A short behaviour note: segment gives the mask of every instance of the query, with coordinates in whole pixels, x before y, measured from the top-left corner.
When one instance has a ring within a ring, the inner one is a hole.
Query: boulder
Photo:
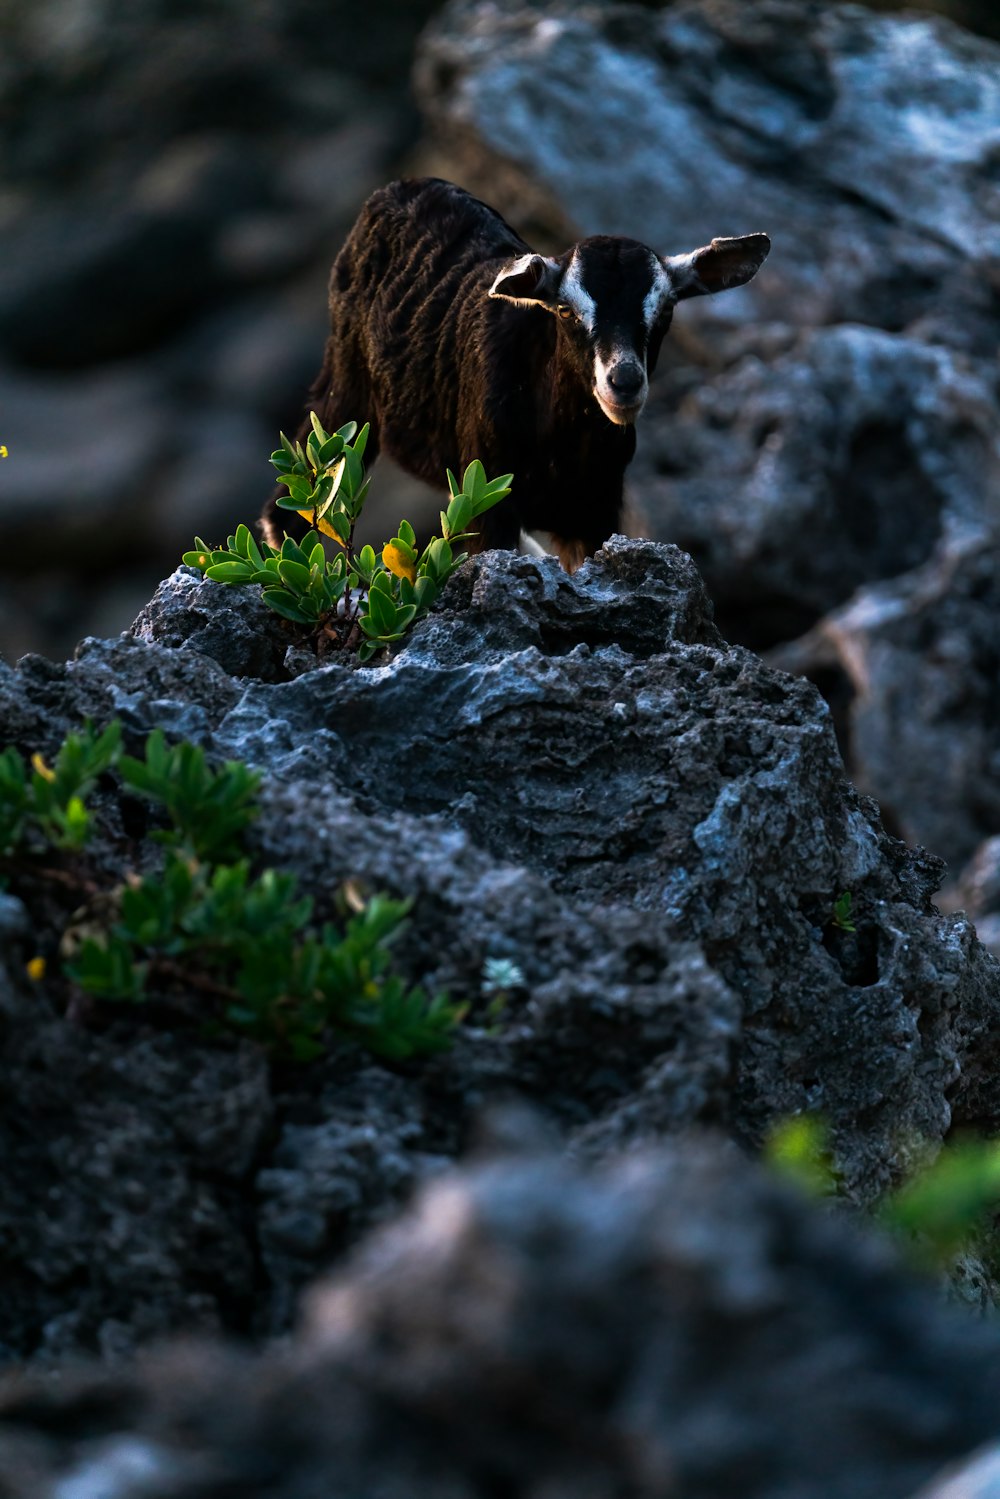
[[[903,1274],[891,1252],[765,1176],[717,1138],[692,1136],[585,1171],[559,1157],[533,1127],[506,1117],[498,1127],[506,1150],[444,1175],[421,1192],[411,1211],[373,1238],[335,1279],[311,1293],[301,1329],[287,1347],[258,1356],[202,1342],[176,1346],[119,1373],[68,1371],[59,1381],[9,1380],[0,1396],[0,1483],[10,1499],[53,1499],[70,1493],[196,1499],[235,1492],[260,1499],[386,1499],[421,1493],[468,1499],[508,1492],[534,1499],[710,1499],[733,1493],[756,1499],[907,1499],[945,1464],[996,1437],[1000,1341],[995,1327],[947,1312],[928,1287]]]
[[[18,1248],[16,1357],[123,1345],[192,1320],[247,1334],[287,1328],[299,1289],[460,1152],[478,1113],[491,1098],[520,1097],[540,1108],[568,1147],[593,1160],[696,1125],[717,1124],[750,1148],[789,1115],[817,1112],[827,1120],[846,1193],[869,1204],[938,1146],[954,1123],[994,1121],[1000,972],[962,916],[943,916],[930,904],[941,863],[896,841],[844,778],[829,713],[814,687],[766,666],[716,631],[705,591],[689,559],[675,548],[617,539],[570,578],[554,562],[496,553],[473,559],[393,659],[372,666],[306,657],[252,590],[222,587],[183,568],[164,583],[132,632],[115,641],[85,640],[72,663],[27,658],[18,669],[0,668],[0,715],[23,750],[51,752],[82,718],[120,718],[134,753],[153,726],[204,745],[218,758],[243,758],[265,774],[252,842],[257,859],[295,872],[321,918],[334,917],[334,893],[347,878],[412,901],[406,940],[399,946],[404,973],[471,1005],[469,1020],[451,1053],[389,1073],[349,1045],[308,1067],[255,1073],[237,1123],[218,1127],[249,1141],[237,1165],[201,1142],[194,1153],[177,1134],[191,1091],[225,1109],[231,1053],[184,1029],[163,1053],[155,1014],[117,1012],[111,1031],[80,1030],[53,1016],[39,1032],[38,1000],[14,1010],[1,1064],[16,1117],[57,1093],[49,1127],[10,1147],[27,1182],[47,1179],[45,1161],[112,1160],[96,1179],[80,1169],[59,1173],[66,1217],[79,1225],[95,1264],[81,1299],[78,1262],[65,1252],[50,1266],[41,1249]],[[150,1237],[171,1241],[171,1292],[144,1303],[135,1327],[123,1326],[134,1253],[113,1255],[88,1227],[97,1180],[118,1243],[132,1243],[141,1263]],[[149,823],[136,800],[102,792],[101,828],[88,857],[94,874],[120,880],[123,863],[138,862]],[[233,1256],[229,1290],[197,1263],[201,1233],[222,1212],[217,1261]],[[498,1015],[489,1010],[483,966],[497,958],[518,966]],[[51,955],[66,917],[55,901],[35,934],[36,951]],[[176,1151],[172,1192],[163,1197],[170,1235],[145,1205]],[[83,1102],[119,1057],[129,1087],[108,1089],[97,1110]],[[32,1246],[37,1227],[7,1230],[8,1242]]]
[[[850,687],[842,727],[846,755],[860,788],[878,798],[894,829],[909,841],[923,843],[945,856],[957,871],[973,854],[986,829],[1000,827],[1000,722],[995,691],[1000,664],[1000,542],[972,543],[944,546],[933,560],[907,574],[863,589],[845,607],[831,612],[808,636],[772,653],[774,663],[845,681]]]

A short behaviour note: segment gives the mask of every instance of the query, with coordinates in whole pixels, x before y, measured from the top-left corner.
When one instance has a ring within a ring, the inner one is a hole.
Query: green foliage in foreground
[[[910,1259],[926,1268],[944,1268],[989,1228],[990,1215],[1000,1211],[1000,1141],[968,1138],[945,1145],[933,1161],[917,1170],[902,1185],[884,1197],[875,1210],[875,1221],[900,1240]],[[765,1158],[779,1173],[791,1179],[813,1195],[833,1195],[839,1185],[826,1125],[814,1116],[796,1116],[785,1120],[773,1131],[765,1150]]]
[[[255,877],[240,848],[242,834],[257,811],[255,799],[260,777],[238,761],[211,768],[202,749],[186,743],[168,746],[161,730],[149,735],[142,760],[120,754],[121,726],[113,722],[99,735],[88,725],[64,742],[51,768],[35,755],[32,775],[13,746],[0,754],[0,855],[14,874],[30,875],[32,854],[82,849],[92,824],[84,799],[100,774],[115,768],[128,789],[165,808],[171,826],[152,836],[165,846],[159,868],[144,877],[132,876],[117,890],[94,893],[63,938],[65,977],[98,1000],[135,1005],[152,999],[188,1003],[194,995],[209,1026],[242,1032],[293,1059],[318,1056],[335,1035],[354,1037],[380,1056],[397,1060],[446,1048],[464,1012],[442,996],[431,997],[393,973],[391,943],[403,932],[409,903],[375,895],[339,928],[312,924],[313,899],[297,895],[296,876],[267,869]]]
[[[362,661],[400,640],[414,622],[427,613],[449,578],[469,555],[455,548],[470,536],[469,524],[510,494],[510,473],[489,481],[478,459],[467,467],[461,483],[448,470],[449,504],[440,514],[441,533],[418,550],[413,527],[405,520],[378,554],[369,544],[356,551],[353,539],[369,488],[362,461],[370,427],[351,422],[330,435],[313,412],[313,429],[304,448],[281,434],[281,446],[270,459],[289,495],[276,502],[311,521],[313,529],[300,543],[286,536],[280,549],[255,541],[247,526],[241,524],[223,547],[211,548],[200,537],[182,559],[211,580],[230,585],[260,584],[264,601],[279,615],[356,651]],[[319,535],[332,539],[341,550],[328,559]]]

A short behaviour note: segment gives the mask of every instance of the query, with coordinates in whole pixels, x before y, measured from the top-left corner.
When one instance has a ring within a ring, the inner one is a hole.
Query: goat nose
[[[629,398],[637,396],[642,388],[644,377],[642,369],[639,365],[630,362],[616,365],[609,371],[608,378],[610,386],[616,393],[624,398]]]

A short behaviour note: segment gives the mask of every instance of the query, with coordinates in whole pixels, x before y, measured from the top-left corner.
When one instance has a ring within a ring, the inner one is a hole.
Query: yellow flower
[[[37,982],[44,978],[46,970],[46,961],[44,957],[36,956],[29,961],[26,966],[26,971],[29,977],[32,981]]]
[[[390,541],[384,547],[382,553],[382,561],[389,572],[398,577],[408,579],[412,584],[416,579],[416,565],[396,542]]]
[[[7,447],[4,445],[0,444],[0,458],[7,458],[9,455]]]
[[[45,780],[52,783],[56,777],[55,773],[46,763],[43,757],[40,753],[36,752],[32,756],[31,764],[34,770]]]

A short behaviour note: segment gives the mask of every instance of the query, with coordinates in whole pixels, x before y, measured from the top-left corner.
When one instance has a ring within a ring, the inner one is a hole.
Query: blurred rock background
[[[439,171],[487,197],[545,249],[585,232],[627,232],[674,253],[715,235],[766,227],[776,245],[763,275],[743,292],[681,308],[643,424],[631,482],[638,530],[689,548],[706,576],[723,632],[814,678],[830,700],[851,776],[880,800],[889,827],[949,859],[956,879],[948,898],[969,905],[985,937],[1000,941],[1000,484],[1000,14],[990,0],[942,0],[937,15],[796,0],[675,0],[674,5],[578,4],[309,0],[6,0],[0,25],[0,439],[11,452],[0,468],[0,651],[66,656],[81,637],[124,629],[197,531],[211,538],[254,516],[271,483],[266,460],[279,427],[294,427],[323,346],[328,265],[367,192],[402,171]],[[393,519],[416,502],[404,481],[380,475],[379,490]]]

